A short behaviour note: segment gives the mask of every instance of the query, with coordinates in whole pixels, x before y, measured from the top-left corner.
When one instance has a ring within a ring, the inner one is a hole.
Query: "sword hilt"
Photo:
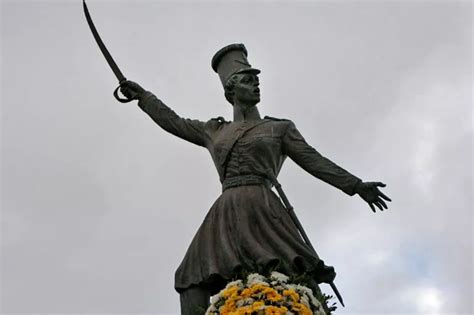
[[[119,82],[119,86],[114,90],[113,94],[114,96],[119,102],[124,103],[128,103],[134,100],[136,95],[134,95],[130,98],[126,98],[128,97],[122,98],[120,97],[118,92],[124,82],[128,81],[124,78]],[[133,93],[132,91],[131,93]]]

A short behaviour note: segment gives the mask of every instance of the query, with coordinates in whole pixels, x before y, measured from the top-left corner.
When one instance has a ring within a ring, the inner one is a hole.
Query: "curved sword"
[[[85,0],[83,0],[83,5],[85,16],[91,31],[101,51],[110,67],[114,73],[120,84],[124,83],[127,80],[115,62],[113,58],[107,49],[102,40],[96,29],[89,12],[86,4]],[[114,97],[119,101],[123,103],[131,102],[134,98],[128,99],[130,98],[119,98],[118,92],[120,85],[114,90]]]

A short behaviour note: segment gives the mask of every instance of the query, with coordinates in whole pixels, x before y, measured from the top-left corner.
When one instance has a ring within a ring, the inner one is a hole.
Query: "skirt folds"
[[[213,292],[218,290],[242,271],[265,273],[274,270],[293,276],[304,273],[313,274],[315,279],[320,278],[322,273],[334,273],[334,268],[326,266],[311,250],[304,242],[286,210],[278,197],[272,190],[262,185],[236,186],[225,190],[212,206],[193,239],[182,262],[175,273],[175,288],[179,293],[192,285],[209,286]]]

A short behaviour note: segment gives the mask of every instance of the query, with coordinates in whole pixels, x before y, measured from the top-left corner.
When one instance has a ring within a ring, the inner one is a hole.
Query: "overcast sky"
[[[321,153],[366,181],[374,180],[386,182],[385,193],[394,199],[386,212],[374,214],[358,196],[351,197],[310,176],[288,159],[279,178],[320,256],[337,270],[336,284],[344,297],[347,307],[337,312],[343,314],[381,313],[466,314],[473,313],[472,114],[472,3],[468,1],[344,1],[322,2],[300,1],[112,1],[88,0],[89,9],[101,36],[126,76],[154,93],[182,116],[204,120],[221,115],[231,121],[233,108],[226,102],[218,76],[211,70],[210,61],[214,53],[227,44],[243,42],[248,48],[250,64],[262,70],[260,78],[262,94],[261,114],[293,120],[308,142]],[[1,1],[2,251],[2,314],[39,313],[179,314],[179,295],[173,290],[174,274],[195,232],[221,189],[216,171],[207,151],[164,132],[134,104],[119,104],[111,94],[118,83],[99,51],[85,20],[81,1],[12,1]]]

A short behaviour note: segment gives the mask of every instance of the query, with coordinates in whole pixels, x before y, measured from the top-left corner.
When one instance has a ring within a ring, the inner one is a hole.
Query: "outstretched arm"
[[[352,195],[357,194],[368,203],[372,210],[375,212],[374,204],[381,210],[388,207],[382,199],[389,201],[391,200],[379,191],[377,187],[385,187],[383,183],[364,182],[359,178],[353,175],[333,162],[323,156],[306,142],[304,138],[297,129],[293,122],[290,121],[287,128],[282,141],[284,153],[286,154],[302,168],[314,176],[352,196]]]
[[[145,90],[138,84],[132,81],[127,81],[121,84],[121,91],[126,97],[130,98],[137,99],[139,107],[145,112],[161,127],[165,130],[181,138],[197,145],[205,147],[208,141],[208,135],[206,132],[206,123],[198,120],[194,120],[183,118],[178,115],[160,100],[152,93]]]

